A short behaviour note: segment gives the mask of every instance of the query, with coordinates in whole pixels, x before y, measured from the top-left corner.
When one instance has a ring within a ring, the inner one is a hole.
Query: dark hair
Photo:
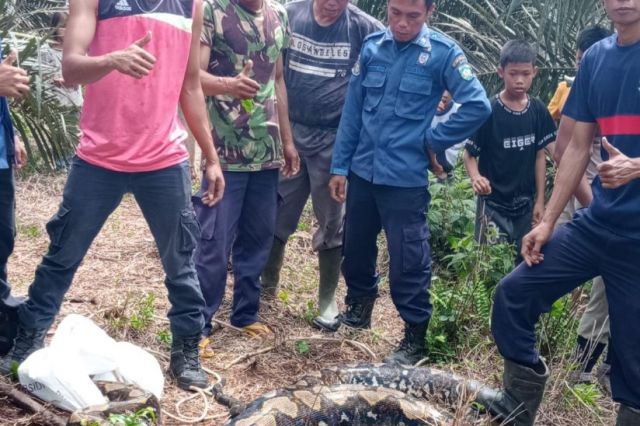
[[[436,0],[425,0],[425,4],[428,10],[433,4],[434,4]]]
[[[598,25],[594,25],[586,28],[581,31],[578,36],[577,41],[577,48],[584,53],[588,49],[593,45],[599,41],[613,34],[611,31]]]
[[[502,48],[500,54],[500,66],[504,68],[511,63],[530,63],[535,66],[536,58],[536,50],[534,46],[525,40],[519,39],[517,40],[509,40]]]
[[[58,28],[60,27],[61,23],[65,21],[68,16],[68,12],[58,11],[52,14],[51,17],[50,26],[53,32],[52,38],[56,41],[60,43],[60,37],[58,34]]]

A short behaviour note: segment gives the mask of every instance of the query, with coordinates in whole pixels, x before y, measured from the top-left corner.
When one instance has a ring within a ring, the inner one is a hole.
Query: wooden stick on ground
[[[17,407],[38,415],[40,421],[44,424],[54,426],[64,426],[68,423],[66,420],[50,411],[41,404],[26,394],[16,389],[9,384],[0,381],[0,396],[5,396],[14,403]]]

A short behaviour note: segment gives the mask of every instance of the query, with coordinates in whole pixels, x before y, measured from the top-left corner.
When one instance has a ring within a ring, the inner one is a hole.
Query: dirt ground
[[[283,273],[280,299],[262,305],[261,317],[275,332],[275,338],[267,340],[252,339],[233,329],[224,326],[214,334],[212,341],[213,357],[204,361],[202,365],[224,377],[226,394],[247,402],[268,391],[294,383],[297,378],[326,366],[341,365],[364,361],[379,361],[402,336],[402,323],[393,306],[385,284],[374,312],[373,329],[367,332],[324,334],[310,327],[308,320],[316,297],[317,261],[311,249],[312,221],[307,215],[288,245]],[[59,318],[75,312],[91,318],[118,340],[127,340],[153,351],[164,369],[168,366],[168,325],[165,317],[168,307],[162,272],[153,240],[133,198],[127,195],[122,204],[111,217],[96,240],[80,268],[68,293]],[[16,294],[25,294],[33,277],[35,269],[48,245],[45,224],[60,203],[65,176],[36,176],[19,180],[17,192],[18,233],[15,252],[9,264],[9,275]],[[607,397],[599,397],[594,407],[572,399],[562,365],[552,365],[554,373],[537,424],[571,426],[604,425],[613,424],[614,404]],[[488,337],[485,345],[468,349],[457,364],[439,367],[498,386],[502,363]],[[13,407],[5,400],[0,399],[0,424],[38,424],[38,419]],[[176,415],[176,403],[191,395],[180,390],[167,378],[162,402],[163,410]],[[209,401],[206,420],[197,424],[219,425],[227,419],[227,409]],[[181,404],[182,415],[198,417],[206,407],[202,399],[198,397]],[[352,339],[365,344],[375,354],[375,358],[347,343],[343,339]],[[231,284],[218,320],[228,322]],[[133,328],[131,318],[135,316],[146,319]],[[187,424],[165,416],[165,424]],[[340,283],[339,300],[344,297],[344,283]]]

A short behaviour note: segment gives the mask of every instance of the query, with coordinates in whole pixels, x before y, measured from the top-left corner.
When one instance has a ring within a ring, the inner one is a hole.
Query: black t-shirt
[[[527,107],[521,111],[512,111],[501,100],[497,94],[492,101],[492,115],[468,142],[466,148],[470,155],[479,157],[479,173],[490,181],[492,190],[487,199],[507,209],[516,209],[535,195],[535,165],[537,152],[555,140],[557,131],[555,124],[545,105],[538,98],[530,98]]]
[[[291,33],[290,47],[285,51],[284,60],[285,79],[287,87],[290,119],[294,122],[307,126],[334,129],[338,127],[351,71],[359,55],[364,39],[368,34],[383,29],[382,24],[356,7],[350,4],[342,15],[331,25],[324,27],[319,25],[314,18],[312,0],[299,0],[286,4]]]

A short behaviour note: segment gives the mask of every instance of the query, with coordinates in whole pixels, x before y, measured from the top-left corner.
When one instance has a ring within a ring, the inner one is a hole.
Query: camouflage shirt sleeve
[[[280,11],[280,16],[284,32],[283,43],[281,50],[286,50],[289,46],[291,37],[291,33],[289,23],[288,14],[285,8],[281,6]]]
[[[213,7],[210,1],[206,0],[204,1],[203,20],[203,25],[202,32],[200,36],[200,40],[202,44],[205,44],[211,47],[213,43],[212,43],[215,32],[215,27],[214,12]]]

